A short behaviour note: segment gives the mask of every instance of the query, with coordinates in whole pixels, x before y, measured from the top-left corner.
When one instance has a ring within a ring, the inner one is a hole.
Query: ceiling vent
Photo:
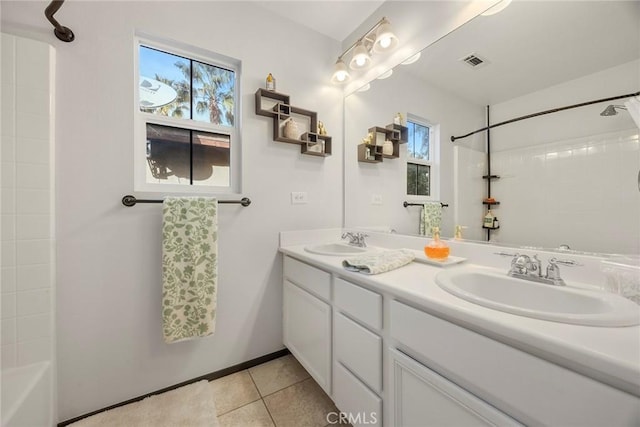
[[[459,60],[463,62],[472,68],[476,69],[481,68],[485,66],[490,63],[489,61],[485,59],[474,53],[472,53],[467,55]]]

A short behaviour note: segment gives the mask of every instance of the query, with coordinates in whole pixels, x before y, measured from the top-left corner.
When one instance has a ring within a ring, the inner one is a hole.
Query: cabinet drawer
[[[423,360],[430,368],[526,425],[569,425],[592,426],[614,425],[618,426],[635,425],[640,419],[640,399],[632,395],[492,339],[396,301],[391,301],[390,332],[392,338],[407,347],[407,352]]]
[[[377,330],[382,330],[382,296],[379,294],[348,282],[342,279],[336,278],[334,285],[334,302],[340,308],[356,319]]]
[[[335,359],[339,361],[362,380],[375,391],[380,393],[382,389],[382,339],[375,334],[367,330],[338,312],[334,318],[334,353]]]
[[[394,402],[390,405],[393,409],[393,425],[397,427],[410,426],[489,426],[522,426],[518,422],[419,363],[398,351],[389,349],[389,357],[393,392],[388,396]]]
[[[314,294],[326,300],[330,300],[330,285],[331,279],[330,274],[326,272],[286,256],[284,258],[284,277]]]
[[[334,365],[334,401],[338,409],[348,417],[348,421],[355,427],[362,426],[382,426],[382,403],[381,399],[364,385],[342,365],[336,362]],[[331,422],[335,421],[329,417],[327,421]]]

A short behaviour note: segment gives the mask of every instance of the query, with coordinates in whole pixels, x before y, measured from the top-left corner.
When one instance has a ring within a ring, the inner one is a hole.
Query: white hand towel
[[[366,274],[377,274],[399,268],[410,263],[416,258],[412,251],[400,249],[401,250],[391,250],[347,259],[343,261],[343,267],[348,270],[360,272]]]

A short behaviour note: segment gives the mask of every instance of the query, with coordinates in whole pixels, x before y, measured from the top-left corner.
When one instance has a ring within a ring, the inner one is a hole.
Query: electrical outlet
[[[307,192],[291,192],[291,204],[307,204],[308,202],[308,197]]]
[[[374,205],[382,205],[383,203],[382,195],[378,194],[372,194],[371,199],[371,204]]]

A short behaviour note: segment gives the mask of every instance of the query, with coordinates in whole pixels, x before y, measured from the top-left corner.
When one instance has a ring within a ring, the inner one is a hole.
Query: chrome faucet
[[[365,237],[368,237],[368,235],[358,232],[346,232],[342,234],[342,239],[347,239],[348,237],[349,241],[348,244],[351,245],[359,247],[366,247]]]
[[[571,260],[559,260],[555,257],[550,259],[544,277],[542,274],[542,264],[537,255],[530,257],[526,255],[515,254],[512,259],[510,269],[508,273],[509,276],[557,286],[564,286],[565,282],[560,275],[560,270],[558,264],[569,266],[582,266],[578,262]]]

